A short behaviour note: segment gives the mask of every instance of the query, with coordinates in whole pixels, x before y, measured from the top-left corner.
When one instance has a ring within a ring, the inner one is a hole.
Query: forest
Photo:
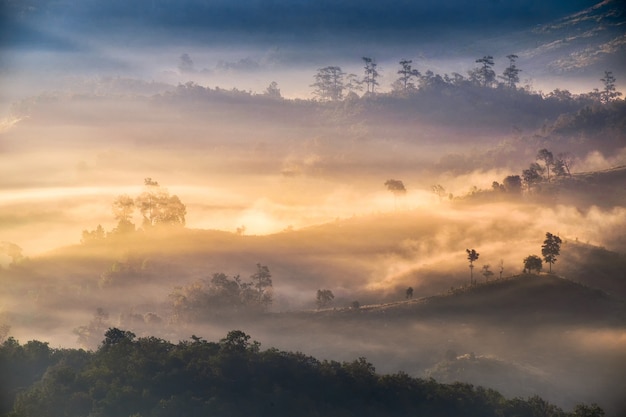
[[[605,412],[596,404],[578,404],[570,414],[538,397],[506,399],[495,390],[462,383],[442,384],[432,380],[414,378],[403,372],[387,375],[377,374],[374,366],[363,357],[350,361],[319,360],[298,352],[287,352],[272,348],[261,350],[261,344],[242,331],[232,330],[218,342],[210,342],[192,334],[190,339],[175,344],[155,337],[137,337],[132,332],[110,327],[97,350],[51,349],[47,343],[31,341],[23,345],[11,337],[0,346],[0,369],[4,377],[0,415],[9,417],[84,416],[203,416],[208,415],[343,416],[348,415],[383,416],[436,415],[440,416],[603,417]],[[14,408],[6,407],[14,402]]]

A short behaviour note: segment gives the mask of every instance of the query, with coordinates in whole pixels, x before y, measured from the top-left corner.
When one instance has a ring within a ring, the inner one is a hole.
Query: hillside
[[[355,316],[361,320],[382,318],[386,319],[425,320],[436,319],[462,321],[474,321],[479,320],[496,324],[534,325],[551,324],[583,324],[626,325],[626,305],[623,300],[610,296],[601,290],[588,287],[552,274],[525,274],[477,285],[472,287],[453,290],[446,294],[392,303],[369,305],[363,306],[358,309],[330,310],[321,311],[317,314],[331,318],[338,316],[346,317]]]

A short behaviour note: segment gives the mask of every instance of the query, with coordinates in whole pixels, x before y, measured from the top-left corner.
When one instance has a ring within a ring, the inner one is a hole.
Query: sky
[[[474,60],[485,55],[494,55],[497,67],[505,68],[505,55],[514,53],[520,56],[518,66],[525,71],[524,77],[541,87],[556,77],[576,91],[587,87],[600,79],[598,65],[610,65],[614,74],[624,74],[624,58],[615,58],[616,50],[624,52],[624,16],[618,12],[619,0],[601,2],[602,8],[590,9],[597,0],[554,1],[522,0],[509,1],[483,0],[470,3],[459,0],[431,1],[276,1],[188,1],[143,0],[134,2],[89,0],[31,1],[2,0],[0,8],[0,66],[4,95],[19,96],[39,88],[54,88],[62,77],[128,76],[174,83],[192,80],[208,85],[261,91],[272,81],[277,81],[287,97],[305,97],[309,95],[312,75],[318,67],[340,64],[346,71],[361,72],[361,56],[373,56],[390,85],[399,59],[415,59],[415,67],[440,73],[455,71],[462,73],[474,67]],[[588,56],[577,57],[577,63],[565,62],[572,57],[567,47],[578,42],[593,49],[593,63]],[[190,59],[182,68],[180,56],[187,54]],[[572,18],[582,10],[588,14]],[[558,43],[568,38],[567,45]],[[598,56],[597,50],[608,51]]]

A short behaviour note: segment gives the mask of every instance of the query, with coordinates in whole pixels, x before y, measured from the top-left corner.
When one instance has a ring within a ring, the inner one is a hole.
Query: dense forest
[[[31,341],[22,345],[11,337],[0,346],[0,372],[4,377],[0,413],[7,417],[78,417],[85,416],[110,417],[203,416],[209,415],[248,416],[402,416],[431,415],[455,417],[601,417],[605,412],[595,404],[578,404],[572,412],[566,412],[536,396],[528,398],[506,398],[494,390],[462,383],[445,384],[412,377],[403,372],[387,375],[376,374],[375,367],[363,357],[350,361],[319,360],[301,353],[281,351],[273,348],[262,350],[259,343],[240,330],[231,331],[218,342],[209,342],[195,335],[176,344],[154,337],[137,338],[132,332],[110,327],[97,350],[53,349],[45,342]]]

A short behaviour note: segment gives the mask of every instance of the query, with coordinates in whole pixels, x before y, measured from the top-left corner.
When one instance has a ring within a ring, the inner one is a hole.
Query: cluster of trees
[[[548,232],[542,246],[542,251],[543,261],[549,265],[549,271],[551,274],[551,266],[555,263],[560,252],[562,241],[560,237]],[[536,255],[530,255],[523,260],[524,268],[524,272],[529,272],[536,271],[538,274],[542,268],[542,258]],[[470,285],[474,285],[476,282],[473,276],[474,263],[479,259],[480,255],[475,249],[466,249],[467,259],[469,263],[470,273]],[[489,264],[484,264],[481,273],[487,282],[494,274]],[[504,264],[502,260],[500,262],[499,276],[501,280],[504,269]],[[407,299],[409,293],[407,289]],[[412,289],[410,288],[412,296]]]
[[[422,73],[417,69],[413,67],[413,61],[408,59],[401,59],[398,63],[400,67],[397,71],[398,78],[392,83],[392,93],[403,95],[417,91],[421,89],[439,88],[443,86],[475,86],[487,88],[500,88],[505,87],[513,90],[517,89],[520,82],[520,74],[522,70],[516,66],[517,55],[511,54],[506,56],[508,65],[501,74],[497,75],[494,69],[495,62],[493,57],[489,54],[475,60],[478,66],[468,71],[467,77],[455,72],[450,75],[446,74],[442,76],[429,70]],[[380,73],[375,59],[370,57],[361,57],[364,64],[362,77],[352,73],[346,73],[338,66],[330,66],[319,68],[314,76],[313,93],[316,98],[322,101],[338,101],[364,90],[366,95],[374,94],[376,88],[380,85],[379,81]],[[605,71],[605,76],[599,80],[603,83],[603,90],[595,89],[583,97],[603,103],[608,103],[619,98],[622,94],[616,90],[616,80],[611,71]],[[556,89],[545,97],[560,100],[574,98],[569,91]]]
[[[542,260],[549,265],[549,271],[551,274],[551,266],[556,262],[558,254],[560,256],[560,249],[562,242],[561,238],[548,232],[541,248],[541,251],[543,259],[536,255],[530,255],[524,259],[524,272],[528,271],[530,274],[533,270],[539,273],[543,267]]]
[[[582,417],[603,416],[604,412],[599,406],[580,404],[569,414],[538,397],[506,399],[496,391],[462,383],[444,384],[412,377],[403,372],[381,376],[365,358],[343,362],[319,360],[301,353],[287,352],[272,348],[262,351],[258,342],[242,331],[233,330],[218,342],[210,342],[196,336],[176,344],[154,337],[137,338],[132,332],[110,327],[97,351],[50,348],[47,343],[32,341],[22,345],[12,337],[0,345],[0,374],[4,376],[0,414],[7,417],[87,416],[110,417],[126,416],[141,417],[224,415],[321,416],[411,416],[420,415],[455,416]]]
[[[137,228],[132,218],[137,210],[142,218],[142,229],[147,230],[157,226],[185,226],[186,207],[177,195],[172,195],[156,181],[151,178],[144,178],[144,191],[134,198],[126,194],[118,196],[112,204],[112,214],[118,225],[108,234],[121,235],[134,232]],[[105,238],[107,234],[102,226],[98,225],[96,229],[91,231],[85,230],[82,234],[82,243]]]
[[[182,287],[176,287],[170,295],[174,321],[195,321],[217,316],[228,316],[266,311],[271,305],[273,301],[273,284],[269,267],[257,263],[257,271],[250,276],[248,281],[243,281],[239,275],[231,277],[223,273],[215,273],[210,280],[199,280]]]

